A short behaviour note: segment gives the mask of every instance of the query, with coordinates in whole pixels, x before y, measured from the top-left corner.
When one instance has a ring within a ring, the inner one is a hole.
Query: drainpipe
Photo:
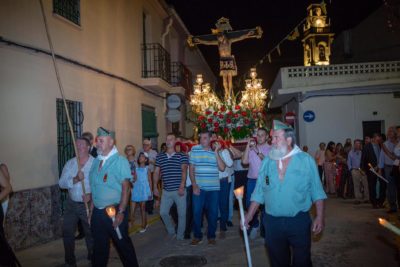
[[[169,16],[168,19],[169,20],[165,28],[165,30],[162,35],[161,40],[162,47],[166,48],[165,47],[165,39],[168,34],[169,34],[173,21],[173,20],[172,16]]]

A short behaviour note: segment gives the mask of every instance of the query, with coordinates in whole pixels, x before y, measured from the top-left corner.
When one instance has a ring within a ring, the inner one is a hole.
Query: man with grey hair
[[[327,198],[322,186],[315,161],[308,153],[304,153],[296,144],[295,134],[292,128],[274,119],[272,133],[272,147],[268,156],[262,162],[255,189],[251,198],[252,202],[244,219],[246,228],[253,217],[260,204],[265,204],[265,211],[264,224],[266,229],[265,242],[270,256],[271,266],[289,266],[292,258],[292,266],[312,266],[311,259],[311,230],[317,235],[324,229],[324,204],[323,200]],[[314,203],[316,207],[316,217],[312,223],[309,211]]]
[[[89,173],[89,178],[92,195],[91,208],[91,229],[94,242],[93,253],[93,266],[100,267],[106,267],[108,263],[110,248],[110,239],[112,240],[124,267],[135,267],[139,266],[133,244],[128,232],[128,206],[130,187],[130,181],[132,177],[130,166],[128,161],[124,156],[120,155],[115,144],[115,132],[99,126],[97,133],[97,140],[98,156],[94,161]]]

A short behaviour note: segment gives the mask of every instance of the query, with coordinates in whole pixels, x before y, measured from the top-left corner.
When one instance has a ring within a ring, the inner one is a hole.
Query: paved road
[[[327,201],[326,216],[326,228],[322,236],[313,238],[313,246],[312,250],[314,266],[338,266],[343,267],[349,266],[381,267],[399,266],[399,249],[400,239],[390,232],[377,224],[377,217],[383,217],[400,225],[395,215],[387,216],[384,210],[372,210],[369,204],[353,205],[353,201],[333,198]],[[156,219],[145,234],[133,234],[132,239],[136,248],[140,266],[148,267],[159,266],[159,261],[166,257],[176,255],[193,255],[204,256],[207,261],[206,267],[217,266],[246,266],[246,257],[243,242],[237,227],[230,228],[225,240],[217,240],[217,246],[208,246],[205,241],[197,247],[188,246],[189,241],[181,241],[171,240],[166,233],[161,222]],[[63,249],[62,240],[57,240],[46,244],[18,252],[17,255],[23,266],[62,266],[63,260]],[[267,253],[263,244],[263,239],[259,238],[251,242],[253,266],[268,266]],[[77,249],[78,266],[89,266],[86,260],[86,251],[83,241],[77,241]],[[112,249],[109,266],[122,266],[116,253]],[[238,226],[238,213],[235,213],[235,226]]]

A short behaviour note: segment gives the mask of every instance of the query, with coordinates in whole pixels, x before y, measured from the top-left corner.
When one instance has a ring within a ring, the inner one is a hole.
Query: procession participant
[[[279,121],[274,120],[272,134],[272,147],[268,156],[263,161],[258,177],[256,187],[251,198],[252,202],[245,217],[245,226],[249,228],[249,224],[260,204],[265,204],[266,215],[264,221],[266,228],[265,240],[272,267],[279,266],[290,266],[291,257],[290,252],[292,252],[292,266],[312,266],[311,257],[311,229],[314,234],[319,234],[324,228],[324,200],[326,196],[321,183],[315,161],[309,154],[302,152],[296,144],[295,134],[292,128]],[[313,202],[316,207],[316,217],[312,223],[309,212]]]
[[[217,147],[221,147],[218,152],[225,165],[225,169],[223,171],[219,171],[220,186],[219,197],[219,210],[220,218],[219,222],[220,226],[220,231],[219,238],[224,240],[225,236],[225,232],[227,231],[227,225],[229,213],[229,192],[231,180],[231,176],[233,172],[233,161],[230,153],[226,146],[225,142],[221,140],[214,140],[211,142],[211,146],[214,151]]]
[[[250,197],[254,190],[256,183],[262,160],[268,155],[271,146],[267,144],[268,133],[265,128],[259,128],[257,131],[257,135],[256,140],[252,139],[248,142],[245,150],[242,157],[242,165],[249,165],[248,169],[246,189],[246,207],[248,208],[250,205]],[[257,212],[254,217],[250,224],[250,238],[255,239],[260,225]]]
[[[370,171],[370,167],[369,164],[371,164],[374,169],[378,171],[378,164],[381,150],[380,146],[381,142],[381,135],[377,133],[374,133],[370,143],[366,144],[363,149],[362,152],[361,165],[364,172],[366,173],[368,181],[370,201],[374,209],[379,208],[383,208],[383,204],[385,200],[386,196],[386,183],[381,181],[374,173]],[[377,199],[377,185],[378,181],[380,183],[379,190],[379,199]]]
[[[89,140],[90,144],[90,148],[89,153],[91,155],[95,158],[97,157],[97,149],[95,145],[94,147],[94,138],[92,133],[90,132],[84,132],[83,134],[82,132],[82,137],[83,137]]]
[[[162,189],[160,209],[160,215],[164,223],[169,235],[174,236],[176,235],[176,240],[183,240],[186,226],[186,211],[187,207],[186,202],[186,180],[188,164],[188,157],[182,152],[175,152],[176,137],[174,133],[169,133],[166,138],[166,143],[167,149],[165,153],[161,153],[157,156],[156,161],[154,175],[154,195],[159,196],[160,194],[157,188],[158,182],[161,176],[162,184]],[[175,233],[175,227],[172,222],[170,215],[170,210],[173,204],[175,203],[178,217],[177,230]]]
[[[93,163],[94,158],[89,154],[90,144],[89,140],[83,137],[79,137],[76,141],[77,150],[79,157],[79,167],[75,157],[67,161],[63,169],[59,182],[59,188],[68,190],[68,197],[66,203],[65,211],[63,217],[63,240],[65,256],[65,264],[68,266],[76,266],[75,247],[75,239],[74,235],[79,220],[80,219],[86,241],[86,245],[88,253],[88,260],[92,261],[93,246],[93,242],[90,230],[85,204],[82,197],[83,195],[82,180],[84,183],[86,194],[90,194],[89,176],[89,172]]]
[[[362,202],[369,202],[369,190],[367,178],[366,174],[361,170],[361,160],[362,156],[361,145],[361,140],[357,139],[354,142],[354,147],[349,153],[347,161],[348,168],[351,174],[353,180],[354,188],[355,199],[356,198],[355,204],[359,204]],[[360,188],[361,184],[364,189],[362,195]]]
[[[202,242],[201,224],[204,210],[206,210],[208,225],[207,237],[209,245],[216,245],[215,234],[217,226],[218,208],[218,199],[220,187],[218,171],[225,169],[225,165],[219,154],[220,145],[213,152],[210,146],[211,136],[211,132],[202,132],[200,135],[200,145],[195,146],[191,149],[189,164],[189,171],[193,192],[192,200],[193,206],[193,231],[194,237],[190,245],[196,246]]]
[[[97,156],[97,149],[94,145],[94,138],[92,133],[90,132],[84,132],[83,134],[82,132],[82,137],[87,139],[90,143],[89,153],[92,157],[96,158]],[[85,237],[84,230],[81,220],[79,218],[78,223],[78,235],[74,238],[77,240],[83,239]]]
[[[119,154],[115,144],[115,132],[99,127],[97,133],[97,142],[98,156],[94,161],[89,175],[92,194],[92,200],[91,208],[92,212],[91,219],[92,234],[94,242],[93,266],[98,267],[107,266],[110,248],[110,237],[116,248],[122,262],[123,266],[130,267],[138,266],[135,250],[128,233],[128,206],[130,186],[130,181],[132,177],[129,163],[126,158]],[[116,211],[114,222],[107,214],[106,207],[114,207]],[[117,226],[121,233],[122,239],[119,239],[116,230]]]
[[[387,199],[389,204],[389,208],[388,213],[393,213],[397,212],[398,207],[397,198],[397,189],[395,177],[393,175],[393,167],[396,157],[393,152],[397,144],[397,138],[396,134],[395,127],[389,127],[387,133],[387,140],[381,145],[381,149],[380,156],[378,161],[378,165],[384,177],[388,180],[387,189]]]

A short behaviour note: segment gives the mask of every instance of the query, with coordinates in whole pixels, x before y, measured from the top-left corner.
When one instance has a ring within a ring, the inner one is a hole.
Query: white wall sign
[[[180,107],[181,105],[181,100],[179,96],[175,94],[174,94],[167,96],[167,104],[168,108],[172,109],[176,109]]]

